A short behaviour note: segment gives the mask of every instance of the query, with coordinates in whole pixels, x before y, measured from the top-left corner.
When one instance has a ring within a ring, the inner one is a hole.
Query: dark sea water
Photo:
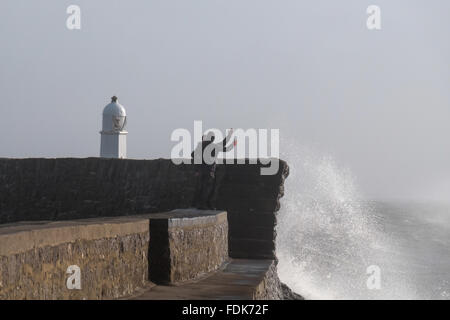
[[[357,180],[349,170],[342,169],[330,157],[319,157],[304,150],[297,150],[294,154],[284,156],[290,166],[290,174],[285,183],[285,195],[281,201],[281,209],[278,215],[277,236],[277,255],[279,259],[278,268],[280,279],[296,292],[309,299],[450,299],[450,205],[415,201],[367,201],[357,184]],[[379,279],[378,286],[373,285],[374,275]]]

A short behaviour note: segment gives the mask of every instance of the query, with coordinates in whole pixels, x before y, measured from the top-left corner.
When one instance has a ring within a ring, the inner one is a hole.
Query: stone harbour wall
[[[229,224],[229,243],[230,257],[245,259],[276,259],[275,246],[277,213],[280,208],[280,199],[284,194],[284,181],[289,174],[289,168],[285,161],[279,160],[279,169],[276,175],[260,175],[261,164],[251,164],[247,165],[237,164],[219,166],[217,175],[219,183],[216,191],[216,207],[227,211]]]
[[[228,260],[228,225],[226,212],[209,210],[185,210],[128,217],[75,220],[60,222],[13,223],[0,225],[0,299],[111,299],[131,295],[138,289],[146,286],[150,280],[158,284],[177,284],[198,279],[222,267]],[[81,273],[81,288],[67,288],[67,281],[73,270],[68,271],[69,266],[77,266]]]
[[[192,210],[175,210],[170,212],[162,214],[149,215],[150,221],[151,236],[149,252],[149,259],[150,281],[159,284],[176,284],[197,279],[221,267],[228,259],[228,232],[227,213],[219,211],[209,211],[203,212],[199,215],[200,211]]]
[[[112,217],[163,212],[175,209],[193,207],[195,194],[201,186],[198,166],[186,164],[174,165],[170,159],[143,160],[88,158],[81,159],[67,158],[48,159],[33,158],[29,159],[0,159],[0,224],[19,221],[56,220],[67,220],[97,217]],[[228,235],[230,258],[275,259],[275,239],[276,213],[280,207],[279,199],[284,195],[283,183],[289,172],[286,162],[279,160],[279,171],[274,175],[260,175],[261,164],[223,164],[217,166],[215,190],[213,204],[216,209],[228,212],[229,235]]]
[[[49,299],[110,299],[130,294],[149,279],[156,282],[177,284],[199,278],[224,264],[227,258],[273,260],[273,265],[254,294],[254,298],[269,298],[286,297],[287,288],[281,284],[276,273],[275,229],[280,200],[284,193],[284,182],[290,171],[285,161],[279,160],[279,171],[274,175],[261,175],[262,164],[221,164],[217,166],[212,208],[228,213],[194,218],[188,215],[183,218],[161,218],[161,213],[176,209],[194,208],[195,198],[202,186],[199,166],[186,164],[176,165],[167,159],[145,160],[91,158],[79,159],[70,158],[48,159],[30,159],[0,159],[0,298]],[[61,283],[65,284],[67,265],[73,261],[82,269],[82,290],[68,291]],[[103,219],[131,219],[140,228],[125,232],[97,226],[97,232],[87,232],[97,225],[103,225]],[[70,224],[72,238],[68,240],[63,235],[69,230],[56,227]],[[28,232],[18,232],[14,242],[11,230],[31,228]],[[94,218],[97,222],[83,225],[85,219]],[[52,230],[42,237],[41,228]]]
[[[5,225],[0,227],[0,299],[112,299],[131,294],[137,289],[144,286],[147,282],[148,276],[148,256],[149,230],[148,219],[121,219],[94,221],[82,221],[58,223],[22,224]],[[76,265],[79,269],[81,289],[73,288],[69,289],[67,285],[68,278],[74,275],[75,270],[68,267]]]

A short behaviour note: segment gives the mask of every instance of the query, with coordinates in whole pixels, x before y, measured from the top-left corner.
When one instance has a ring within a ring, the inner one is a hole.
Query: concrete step
[[[170,212],[141,216],[149,219],[150,223],[149,262],[149,280],[158,284],[174,284],[199,278],[220,268],[228,258],[228,230],[227,213],[223,211],[188,209],[177,209]]]
[[[133,300],[221,300],[225,299],[230,300],[274,299],[281,298],[281,290],[275,270],[275,264],[274,260],[262,260],[232,259],[224,268],[211,274],[207,277],[197,281],[178,285],[151,285],[145,290],[136,295],[126,298]]]

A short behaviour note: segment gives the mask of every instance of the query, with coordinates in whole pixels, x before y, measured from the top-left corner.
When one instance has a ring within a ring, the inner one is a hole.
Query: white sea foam
[[[401,263],[392,264],[396,257],[393,240],[383,232],[383,226],[369,204],[362,199],[355,182],[355,178],[350,171],[339,166],[331,157],[320,155],[307,148],[285,143],[282,150],[290,150],[281,157],[289,164],[290,174],[285,183],[285,195],[281,201],[281,209],[278,215],[277,235],[277,255],[279,259],[278,269],[281,279],[295,291],[309,299],[370,299],[374,298],[393,299],[399,298],[412,299],[417,297],[407,266],[397,269]],[[369,265],[376,265],[381,268],[382,286],[380,290],[368,290],[366,283],[369,276],[366,272]]]

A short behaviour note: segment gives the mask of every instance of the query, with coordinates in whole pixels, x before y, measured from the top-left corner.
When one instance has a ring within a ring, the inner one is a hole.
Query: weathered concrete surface
[[[227,299],[238,300],[261,299],[282,299],[283,295],[281,285],[276,274],[275,267],[275,262],[272,260],[256,260],[234,259],[227,264],[225,268],[214,273],[208,277],[195,282],[188,283],[177,286],[165,286],[159,285],[151,287],[146,291],[138,295],[129,297],[129,299],[140,300],[218,300]]]
[[[227,213],[222,211],[186,209],[179,209],[165,213],[146,215],[150,220],[150,231],[151,235],[149,249],[149,273],[151,281],[158,283],[177,283],[195,279],[219,268],[228,258],[228,232]]]
[[[148,219],[126,218],[107,219],[30,224],[24,223],[5,225],[0,226],[0,299],[110,299],[132,294],[138,288],[146,285],[148,277],[148,256],[149,228]],[[80,266],[81,273],[81,290],[69,290],[65,284],[69,276],[66,269],[72,265]]]

